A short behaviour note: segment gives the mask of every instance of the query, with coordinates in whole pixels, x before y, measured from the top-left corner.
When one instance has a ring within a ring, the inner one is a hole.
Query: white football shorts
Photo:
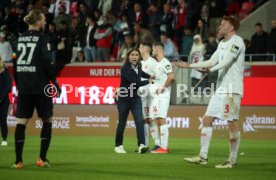
[[[205,115],[208,116],[219,118],[219,119],[224,120],[231,121],[240,119],[239,118],[240,107],[241,99],[241,95],[237,94],[214,94],[211,98],[206,111]]]

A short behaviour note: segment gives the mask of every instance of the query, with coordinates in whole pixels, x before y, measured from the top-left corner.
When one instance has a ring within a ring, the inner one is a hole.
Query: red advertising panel
[[[107,66],[100,66],[95,65],[91,66],[69,66],[64,68],[60,74],[58,80],[60,84],[62,89],[62,95],[58,98],[54,98],[54,103],[57,104],[114,104],[114,98],[113,98],[115,90],[119,85],[120,81],[120,71],[121,65]],[[244,96],[242,100],[242,105],[253,105],[257,106],[276,105],[276,66],[251,66],[247,71],[248,76],[244,78]],[[267,73],[265,73],[265,68],[263,67],[267,67]],[[13,91],[14,93],[16,90],[14,86]],[[9,98],[12,98],[11,94]],[[47,92],[47,89],[44,90]]]

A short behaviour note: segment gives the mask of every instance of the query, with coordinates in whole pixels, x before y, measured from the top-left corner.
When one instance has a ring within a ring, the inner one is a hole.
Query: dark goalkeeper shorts
[[[48,97],[43,94],[39,95],[18,95],[17,104],[16,117],[19,118],[29,119],[30,118],[33,116],[34,109],[38,110],[37,111],[38,117],[43,118],[48,118],[53,116],[53,102],[51,97]]]

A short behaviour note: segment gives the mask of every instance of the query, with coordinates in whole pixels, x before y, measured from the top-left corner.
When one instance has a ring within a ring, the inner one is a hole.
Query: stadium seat
[[[251,11],[253,8],[254,4],[251,2],[243,2],[242,7],[241,5],[241,10],[239,11],[239,15],[240,19],[244,19]]]
[[[238,2],[234,2],[234,1],[230,3],[227,5],[227,11],[229,15],[234,15],[239,13],[240,7],[239,3]]]

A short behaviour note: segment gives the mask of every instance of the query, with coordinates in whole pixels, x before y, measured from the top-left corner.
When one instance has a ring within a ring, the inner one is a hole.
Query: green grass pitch
[[[238,166],[234,169],[215,169],[214,165],[224,162],[228,156],[228,143],[227,139],[213,139],[211,143],[209,154],[209,161],[208,165],[204,166],[186,163],[182,158],[196,155],[199,150],[199,139],[170,138],[170,153],[166,155],[162,154],[136,154],[134,151],[136,147],[136,138],[132,137],[125,137],[124,144],[127,154],[115,154],[114,149],[114,137],[65,136],[54,136],[51,145],[48,155],[51,164],[51,168],[38,168],[35,164],[38,157],[40,141],[38,136],[27,136],[25,144],[23,160],[24,160],[24,165],[23,169],[10,169],[10,166],[13,162],[15,157],[14,148],[13,137],[9,137],[9,145],[6,147],[0,147],[0,180],[18,180],[22,179],[27,180],[51,180],[62,179],[66,180],[97,179],[169,179],[212,179],[217,179],[221,180],[226,179],[240,179],[244,180],[249,179],[263,180],[270,179],[276,179],[276,141],[252,140],[242,140],[238,160]]]

